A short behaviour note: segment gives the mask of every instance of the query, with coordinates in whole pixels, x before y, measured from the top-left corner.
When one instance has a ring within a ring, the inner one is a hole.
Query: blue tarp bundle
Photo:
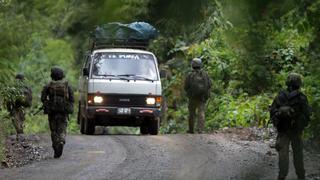
[[[97,44],[106,44],[114,42],[116,40],[127,40],[123,42],[140,42],[148,44],[150,40],[155,39],[159,33],[157,29],[156,29],[151,25],[145,22],[136,22],[128,24],[124,24],[115,22],[116,23],[110,23],[99,26],[97,26],[95,30],[92,32],[91,37],[93,41]]]

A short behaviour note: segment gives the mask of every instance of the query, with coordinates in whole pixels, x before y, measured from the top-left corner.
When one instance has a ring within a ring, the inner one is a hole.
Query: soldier
[[[15,77],[17,81],[17,87],[20,91],[20,96],[16,98],[14,102],[10,102],[7,104],[7,108],[10,113],[14,127],[15,127],[17,136],[16,137],[17,140],[20,140],[21,136],[24,132],[23,130],[24,126],[25,116],[25,109],[26,107],[30,107],[32,103],[32,93],[31,88],[27,86],[24,82],[25,78],[23,74],[19,73]]]
[[[207,99],[209,98],[211,86],[211,81],[206,71],[202,70],[202,63],[201,59],[197,58],[194,58],[191,63],[192,69],[192,70],[187,76],[185,80],[184,88],[186,92],[189,99],[189,128],[188,133],[194,133],[194,127],[196,115],[198,117],[197,128],[198,133],[202,133],[204,129],[205,113],[205,107]]]
[[[300,90],[302,83],[300,75],[295,73],[291,73],[288,77],[286,82],[287,90],[282,90],[277,96],[274,100],[271,106],[270,111],[270,116],[274,126],[277,128],[278,134],[276,144],[276,149],[279,154],[279,171],[278,180],[284,180],[288,174],[289,166],[289,146],[291,142],[293,152],[294,168],[295,166],[296,173],[299,179],[305,179],[305,173],[303,159],[303,149],[302,134],[304,129],[308,124],[310,117],[311,112],[309,107],[307,98]]]
[[[73,111],[73,107],[74,99],[73,92],[67,81],[63,80],[65,76],[63,70],[58,67],[53,67],[51,70],[51,75],[52,81],[43,88],[41,95],[41,100],[43,104],[45,114],[48,114],[48,117],[51,134],[52,145],[54,152],[54,158],[58,158],[62,156],[63,148],[65,142],[67,123],[68,114],[71,114]]]

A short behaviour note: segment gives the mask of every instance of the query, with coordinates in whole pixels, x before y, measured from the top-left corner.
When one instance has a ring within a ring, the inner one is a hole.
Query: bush
[[[0,130],[0,162],[4,157],[5,159],[5,153],[4,155],[5,150],[5,146],[4,148],[5,143],[5,139],[7,136],[15,133],[14,129],[12,125],[11,118],[10,120],[9,113],[7,111],[3,110],[0,109],[0,125],[1,123]]]
[[[207,117],[206,127],[210,130],[217,129],[225,127],[239,127],[258,126],[263,127],[268,125],[269,119],[269,106],[272,100],[271,96],[267,94],[263,94],[251,97],[244,93],[238,97],[234,97],[227,94],[219,96],[215,96],[210,100],[208,104]]]

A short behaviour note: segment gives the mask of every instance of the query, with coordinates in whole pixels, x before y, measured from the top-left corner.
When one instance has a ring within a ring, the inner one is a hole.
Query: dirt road
[[[208,180],[271,180],[276,179],[277,169],[277,159],[276,152],[265,143],[253,141],[240,141],[229,138],[221,133],[207,135],[162,135],[156,136],[122,135],[102,135],[88,136],[80,135],[68,136],[64,154],[61,159],[57,159],[49,158],[20,168],[4,169],[0,169],[0,179],[47,180],[55,179],[86,180],[94,179],[103,180],[107,179],[114,180],[134,179],[141,180],[191,180],[195,179]],[[306,167],[309,168],[308,174],[319,174],[320,170],[320,161],[314,159],[319,157],[313,158],[306,158]],[[288,179],[296,179],[293,168],[291,165]],[[48,146],[50,141],[48,137],[42,137]]]

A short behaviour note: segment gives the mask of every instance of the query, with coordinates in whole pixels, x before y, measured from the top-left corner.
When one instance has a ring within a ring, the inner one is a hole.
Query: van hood
[[[128,95],[126,94],[145,95],[161,95],[162,90],[161,87],[161,83],[160,81],[156,81],[132,80],[124,80],[104,79],[90,79],[89,81],[88,88],[88,92],[91,93],[95,93],[99,92],[103,94],[123,94]]]

